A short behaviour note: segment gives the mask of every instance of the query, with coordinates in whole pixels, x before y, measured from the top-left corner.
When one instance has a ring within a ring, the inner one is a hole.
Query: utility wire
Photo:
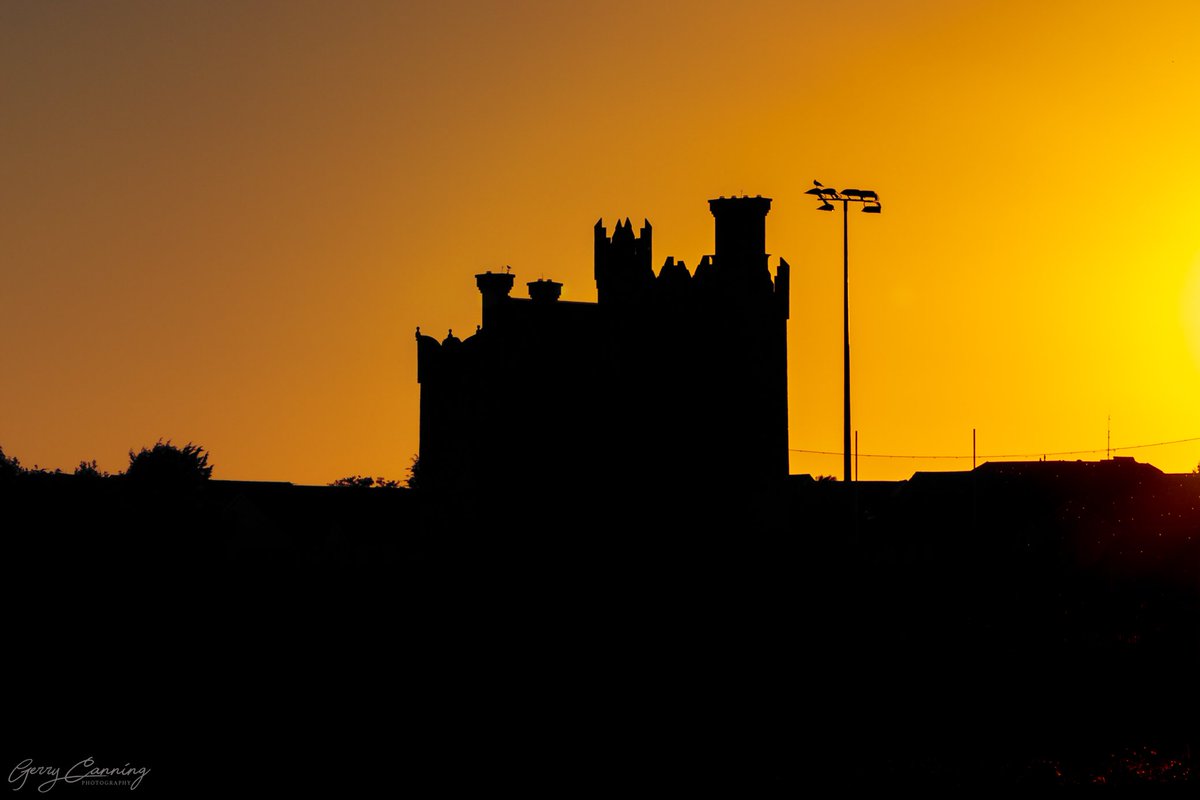
[[[973,457],[980,459],[1042,458],[1052,456],[1081,455],[1139,449],[1187,443],[1200,441],[1200,436],[1183,439],[1118,447],[1081,450],[1011,454],[981,454]],[[915,460],[938,459],[957,460],[972,459],[972,455],[919,455],[897,454],[874,454],[858,453],[859,458],[911,459]],[[789,448],[789,452],[820,455],[843,456],[843,452]]]

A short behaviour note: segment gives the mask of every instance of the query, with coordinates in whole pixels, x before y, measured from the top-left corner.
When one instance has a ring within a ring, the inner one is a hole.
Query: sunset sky
[[[901,479],[920,469],[969,469],[973,427],[983,456],[1104,449],[1109,415],[1115,448],[1200,436],[1200,2],[881,0],[877,2],[236,2],[0,2],[0,447],[26,464],[69,470],[86,458],[113,472],[127,466],[127,451],[165,439],[203,444],[219,478],[325,483],[350,473],[403,477],[419,441],[414,332],[470,334],[480,319],[474,273],[511,265],[519,284],[544,276],[564,282],[564,300],[594,300],[591,229],[597,218],[653,222],[656,268],[670,255],[693,267],[713,246],[708,198],[744,193],[775,198],[767,223],[768,250],[793,265],[789,357],[791,448],[841,450],[841,216],[816,212],[810,182],[877,190],[884,212],[849,219],[855,425],[865,454],[966,455],[965,461],[861,458],[862,479]],[[1190,471],[1200,460],[1200,442],[1119,452],[1173,471]],[[791,472],[841,474],[841,457],[792,453]],[[569,431],[584,459],[593,443],[583,418]]]

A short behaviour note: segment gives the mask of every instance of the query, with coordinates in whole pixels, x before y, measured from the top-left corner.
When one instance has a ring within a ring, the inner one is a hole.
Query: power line
[[[1190,438],[1118,447],[1048,452],[997,454],[981,454],[976,458],[989,459],[1042,458],[1052,456],[1082,455],[1140,449],[1195,442],[1200,441],[1200,437]],[[916,460],[958,460],[971,459],[972,455],[923,455],[901,454],[869,454],[861,453],[857,455],[862,458],[909,459]],[[819,455],[844,455],[840,452],[789,448],[789,452]]]

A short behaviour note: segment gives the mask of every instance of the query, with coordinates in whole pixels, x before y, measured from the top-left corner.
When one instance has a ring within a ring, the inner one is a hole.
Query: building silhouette
[[[517,278],[510,272],[485,272],[474,277],[482,298],[482,321],[474,335],[461,339],[451,333],[440,341],[417,330],[422,481],[456,490],[522,487],[531,491],[588,490],[618,485],[626,489],[691,486],[711,482],[749,488],[785,478],[788,472],[787,365],[786,325],[789,313],[789,265],[782,258],[772,279],[765,247],[765,225],[771,199],[745,196],[709,200],[715,223],[715,253],[703,257],[693,273],[683,262],[668,257],[656,275],[652,266],[652,228],[648,220],[636,234],[630,220],[619,221],[610,236],[601,219],[594,228],[596,303],[560,300],[562,284],[546,279],[528,282],[528,299],[511,296]]]

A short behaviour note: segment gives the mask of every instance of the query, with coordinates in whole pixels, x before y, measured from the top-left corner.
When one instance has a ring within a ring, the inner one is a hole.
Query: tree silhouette
[[[16,477],[24,473],[25,469],[22,467],[18,458],[6,456],[1,446],[0,448],[0,479],[6,479]]]
[[[159,440],[153,447],[148,449],[144,447],[136,454],[130,449],[130,464],[125,474],[131,479],[150,482],[179,483],[197,482],[210,479],[213,467],[208,465],[208,454],[198,445],[189,443],[182,448],[172,445],[170,441]]]
[[[408,476],[406,483],[408,488],[416,490],[421,488],[424,484],[419,455],[413,455],[411,465],[408,470]]]

